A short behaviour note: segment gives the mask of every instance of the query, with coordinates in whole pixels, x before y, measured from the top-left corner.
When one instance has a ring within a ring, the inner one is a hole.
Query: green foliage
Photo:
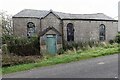
[[[118,46],[118,50],[120,53],[120,43]]]
[[[61,48],[56,52],[59,54],[63,54],[65,52],[63,48]]]
[[[101,44],[97,41],[86,41],[82,42],[65,42],[64,48],[65,52],[67,50],[74,50],[72,49],[80,50],[78,49],[86,50],[86,49],[99,46]]]
[[[2,65],[3,67],[16,65],[20,64],[18,65],[22,64],[33,63],[37,61],[40,57],[41,56],[26,56],[22,57],[24,56],[19,56],[11,54],[2,54]]]
[[[7,50],[8,49],[10,53],[14,53],[14,54],[22,56],[35,55],[40,55],[40,51],[39,48],[40,50],[39,46],[39,42],[38,37],[34,37],[27,39],[29,38],[24,37],[24,38],[13,36],[6,35],[2,37],[3,43],[4,44],[8,45],[7,46]]]
[[[120,34],[119,32],[115,39],[116,42],[120,44]]]
[[[90,58],[102,56],[109,55],[117,53],[119,53],[119,49],[118,51],[119,47],[116,45],[118,44],[114,44],[109,47],[99,47],[91,48],[87,50],[78,50],[77,52],[71,51],[71,53],[68,52],[67,54],[64,54],[51,57],[47,56],[49,57],[44,57],[43,59],[36,63],[26,64],[22,65],[18,65],[4,68],[2,69],[3,73],[4,74],[14,72],[20,71],[27,70],[38,67],[51,65],[55,64],[66,63],[73,61],[76,61]]]
[[[34,43],[37,42],[35,38],[35,40],[31,39],[29,39],[29,40],[25,38],[22,39],[20,38],[21,39],[17,38],[15,39],[11,42],[8,44],[8,47],[11,53],[15,53],[19,55],[28,55],[39,54],[39,53],[38,49],[40,48],[37,49]]]
[[[2,44],[3,42],[2,49],[2,66],[8,66],[20,64],[31,63],[36,61],[34,60],[38,59],[33,57],[35,56],[42,56],[40,55],[39,46],[39,41],[37,37],[28,38],[30,39],[24,37],[24,38],[19,37],[10,35],[6,35],[2,36],[2,42],[3,40]]]
[[[74,42],[65,42],[64,48],[65,52],[67,50],[73,50],[74,46],[76,49],[78,45]]]
[[[115,43],[115,41],[113,40],[109,40],[110,45],[111,44]]]
[[[2,44],[7,44],[8,42],[13,40],[14,36],[12,35],[4,35],[3,33],[2,38]]]
[[[2,47],[2,54],[9,54],[9,51],[6,44],[3,44]]]

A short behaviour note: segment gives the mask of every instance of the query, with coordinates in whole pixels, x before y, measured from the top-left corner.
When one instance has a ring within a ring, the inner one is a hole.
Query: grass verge
[[[2,74],[2,68],[0,68],[0,77]]]
[[[35,63],[25,64],[19,65],[8,67],[3,67],[2,70],[3,75],[6,74],[10,73],[15,72],[21,71],[28,70],[39,67],[53,65],[55,64],[66,63],[74,61],[76,61],[90,58],[102,56],[115,54],[120,52],[119,47],[117,46],[111,46],[109,47],[99,47],[91,48],[87,50],[83,51],[82,50],[74,51],[68,51],[64,54],[51,57],[47,57]]]

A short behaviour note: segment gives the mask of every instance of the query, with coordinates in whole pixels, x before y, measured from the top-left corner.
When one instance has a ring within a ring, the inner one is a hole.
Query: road
[[[27,71],[18,72],[9,74],[3,76],[3,78],[117,78],[118,76],[118,55],[116,54],[114,55],[113,55],[101,57],[85,60],[74,62],[69,63],[65,64],[60,64],[51,66],[43,67],[35,69],[34,69]]]

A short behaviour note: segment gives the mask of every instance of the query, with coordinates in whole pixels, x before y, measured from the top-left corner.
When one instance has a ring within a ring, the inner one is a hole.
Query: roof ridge
[[[30,10],[34,11],[32,10],[37,11],[46,11],[48,10],[43,10],[31,9],[22,9],[25,10]]]
[[[99,13],[89,14],[75,14],[62,12],[54,11],[52,9],[52,12],[59,16],[61,19],[67,19],[65,18],[70,19],[96,19],[109,20],[115,20],[113,18],[108,16],[103,13]],[[40,18],[46,16],[50,11],[51,10],[47,11],[49,10],[41,10],[29,9],[25,9],[21,11],[12,17],[33,17]]]
[[[103,13],[96,13],[84,14],[78,14],[68,13],[55,11],[52,10],[52,12],[65,14],[76,15],[92,15],[103,14],[106,15]],[[42,10],[30,9],[23,9],[22,11],[28,10],[31,10],[34,11],[32,10],[37,11],[42,11],[50,12],[51,8],[49,11],[47,10]],[[20,11],[20,12],[21,12],[21,11]]]

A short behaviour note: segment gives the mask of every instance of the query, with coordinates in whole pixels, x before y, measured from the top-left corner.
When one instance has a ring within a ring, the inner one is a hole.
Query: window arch
[[[32,37],[34,35],[35,31],[35,24],[32,22],[28,22],[27,25],[27,35],[28,37]]]
[[[106,30],[104,23],[103,25],[102,23],[99,27],[99,39],[100,41],[104,41],[106,36],[106,32],[105,34]]]
[[[74,41],[74,27],[72,23],[68,23],[67,26],[67,41]]]

